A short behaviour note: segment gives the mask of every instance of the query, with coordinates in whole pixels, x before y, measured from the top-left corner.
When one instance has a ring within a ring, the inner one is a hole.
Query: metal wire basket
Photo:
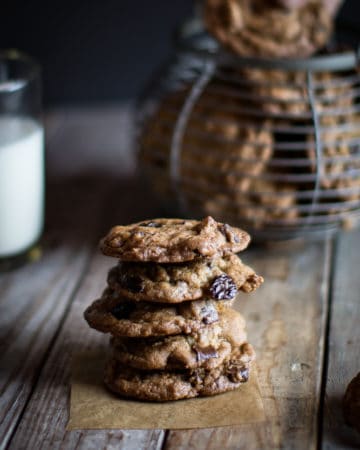
[[[357,226],[360,215],[360,123],[358,58],[354,51],[331,52],[307,59],[295,60],[272,60],[234,57],[218,49],[212,39],[194,36],[178,51],[174,61],[143,104],[139,142],[141,167],[165,204],[179,207],[176,213],[188,216],[212,215],[217,219],[239,225],[251,231],[256,239],[285,239],[303,236],[324,236],[343,228]]]

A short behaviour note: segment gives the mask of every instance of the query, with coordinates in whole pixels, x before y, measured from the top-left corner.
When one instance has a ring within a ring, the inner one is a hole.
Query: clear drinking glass
[[[41,78],[40,67],[29,57],[15,50],[0,51],[0,269],[7,269],[17,262],[32,254],[31,250],[35,247],[42,233],[44,218],[44,130],[41,118]]]

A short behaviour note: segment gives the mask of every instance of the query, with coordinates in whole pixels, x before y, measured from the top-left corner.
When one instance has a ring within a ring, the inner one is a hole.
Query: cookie
[[[84,316],[90,327],[102,332],[121,337],[134,337],[165,336],[179,334],[191,334],[210,324],[218,321],[220,311],[232,305],[233,300],[222,301],[206,300],[191,301],[174,305],[157,304],[149,302],[133,301],[125,299],[115,291],[107,288],[100,299],[96,301],[86,309]]]
[[[319,116],[319,132],[321,139],[320,187],[324,190],[331,190],[335,192],[333,197],[327,195],[322,202],[329,203],[334,203],[342,201],[355,201],[360,199],[360,178],[359,173],[360,167],[358,142],[360,135],[359,129],[360,117],[356,110],[356,98],[353,94],[353,84],[345,79],[339,84],[339,76],[328,73],[321,73],[316,76],[318,86],[317,91],[317,109]],[[310,171],[315,173],[317,169],[317,158],[314,133],[307,136],[307,156],[311,162]],[[331,208],[330,212],[344,211],[344,204],[337,207]]]
[[[132,339],[122,338],[111,339],[114,350],[113,356],[120,362],[129,367],[144,370],[166,370],[203,368],[210,369],[217,367],[230,357],[231,352],[246,341],[245,322],[242,316],[232,309],[227,309],[219,314],[219,321],[211,324],[190,335],[179,335],[161,338]]]
[[[124,397],[150,401],[167,401],[204,396],[211,396],[236,389],[249,378],[250,366],[255,357],[254,351],[250,344],[245,343],[232,354],[231,358],[222,365],[209,371],[202,368],[193,370],[172,372],[162,371],[146,372],[126,367],[115,359],[110,359],[106,367],[104,380],[105,384],[111,391]]]
[[[234,299],[238,291],[249,292],[253,291],[263,282],[263,278],[257,275],[252,268],[242,263],[238,256],[230,255],[209,259],[201,258],[186,263],[168,264],[120,262],[119,265],[110,270],[107,283],[123,297],[135,300],[169,303],[179,303],[184,301],[193,300],[205,297],[217,300],[227,300]]]
[[[273,150],[273,143],[272,134],[266,130],[264,121],[258,120],[258,126],[247,126],[248,119],[241,113],[241,109],[249,106],[239,99],[235,99],[227,93],[221,95],[222,82],[213,81],[208,86],[204,94],[198,99],[191,113],[183,137],[179,165],[182,191],[196,191],[199,183],[222,186],[224,177],[230,173],[239,172],[249,175],[256,175],[262,172],[265,163],[271,158]],[[175,196],[170,176],[172,136],[177,116],[169,117],[169,102],[175,110],[174,93],[164,99],[147,124],[140,139],[140,159],[145,172],[151,180],[154,190],[164,197]],[[249,179],[244,177],[244,189]],[[192,186],[195,179],[196,185]],[[256,119],[250,119],[253,123]]]
[[[347,387],[343,402],[343,409],[346,422],[352,427],[356,429],[360,434],[360,372],[353,378]]]
[[[232,202],[231,190],[237,189],[244,191],[249,189],[255,176],[261,176],[272,156],[274,140],[267,120],[244,116],[242,112],[249,105],[240,98],[233,97],[225,90],[220,80],[215,79],[208,86],[196,103],[190,115],[183,137],[179,163],[180,177],[179,189],[186,204],[191,205],[195,202],[202,204],[211,199],[220,191]],[[169,95],[169,100],[165,99],[149,122],[154,127],[147,127],[141,142],[147,144],[142,146],[140,157],[145,171],[151,180],[154,189],[165,201],[174,198],[170,173],[171,135],[174,129],[169,126],[167,106],[170,101],[174,102],[173,95]],[[228,68],[226,76],[239,77],[239,73],[230,73]],[[153,131],[157,137],[154,143]],[[218,217],[222,217],[221,208]],[[162,132],[158,132],[161,126]]]
[[[175,219],[155,219],[124,226],[114,226],[101,242],[101,250],[106,255],[115,257],[123,261],[136,261],[166,263],[175,263],[193,260],[201,256],[206,257],[214,257],[244,250],[250,242],[250,236],[244,231],[225,224],[216,222],[212,217],[206,217],[202,221]]]
[[[246,67],[239,72],[239,76],[247,82],[248,88],[253,94],[250,101],[251,106],[265,112],[271,116],[288,115],[298,116],[307,113],[311,114],[309,102],[307,84],[307,76],[306,72],[270,69],[250,68]]]
[[[223,218],[235,223],[246,223],[253,228],[262,228],[279,221],[293,224],[299,215],[296,198],[297,185],[274,180],[278,170],[273,164],[273,159],[282,157],[275,154],[274,146],[275,142],[275,134],[271,131],[274,123],[267,121],[260,121],[252,116],[242,121],[234,122],[234,120],[226,123],[237,123],[238,134],[244,153],[238,153],[238,162],[234,161],[222,142],[217,144],[223,161],[219,163],[210,152],[205,160],[199,161],[197,172],[193,170],[190,179],[196,179],[197,183],[196,188],[192,189],[185,179],[182,186],[187,205],[192,205],[193,211],[199,210],[203,213]],[[246,165],[258,166],[256,171],[248,170]],[[255,150],[260,148],[265,150],[261,157]],[[264,152],[267,147],[269,152]]]
[[[360,167],[358,144],[354,144],[360,137],[359,128],[348,131],[341,131],[338,129],[349,124],[355,124],[360,122],[358,117],[342,116],[324,116],[320,117],[322,144],[321,148],[322,152],[320,175],[320,185],[325,190],[338,190],[334,197],[335,201],[341,199],[349,201],[360,199],[360,177],[359,173]],[[308,136],[308,156],[312,163],[311,170],[316,173],[316,157],[315,140],[313,135]]]
[[[241,178],[240,190],[246,189],[249,184],[250,177],[261,174],[264,168],[272,156],[273,152],[273,136],[266,128],[269,124],[265,121],[254,118],[250,119],[240,113],[218,112],[218,105],[224,105],[228,108],[239,108],[244,107],[241,102],[233,100],[228,97],[222,98],[220,96],[218,103],[205,111],[200,123],[198,123],[198,116],[192,115],[185,133],[181,155],[181,169],[182,181],[181,186],[186,195],[190,191],[196,193],[199,183],[215,186],[218,190],[224,188],[224,181],[233,177]],[[196,185],[191,186],[196,179]],[[201,133],[196,131],[201,128]]]
[[[289,224],[294,223],[299,216],[299,212],[296,206],[297,205],[296,196],[297,192],[295,186],[287,184],[277,183],[270,180],[252,179],[249,186],[248,190],[243,192],[234,190],[234,192],[226,196],[223,194],[216,195],[204,201],[201,206],[204,213],[212,214],[218,216],[223,217],[230,221],[235,221],[245,223],[253,228],[261,229],[273,224],[281,222]],[[235,179],[232,186],[236,187]]]
[[[219,41],[238,55],[243,56],[256,56],[285,58],[290,57],[306,57],[323,47],[329,39],[332,31],[332,19],[331,14],[322,1],[314,0],[309,0],[302,7],[291,9],[282,8],[274,2],[266,2],[262,0],[206,0],[204,12],[205,23],[208,29]]]
[[[265,112],[274,117],[283,117],[285,113],[287,119],[294,118],[294,123],[288,123],[293,126],[296,124],[295,120],[307,120],[312,122],[312,113],[309,95],[308,74],[306,71],[291,71],[272,69],[245,68],[240,71],[238,76],[249,85],[249,88],[253,93],[250,103],[251,106]],[[345,79],[340,80],[342,76],[336,73],[326,72],[312,72],[312,80],[316,110],[319,113],[344,108],[351,106],[352,100],[351,94],[352,82]]]
[[[278,5],[288,9],[290,10],[292,9],[296,9],[305,6],[308,1],[309,0],[275,0],[275,1]],[[325,7],[328,11],[331,16],[335,17],[337,12],[340,7],[343,0],[322,0]]]
[[[323,190],[332,190],[337,191],[332,198],[328,194],[320,201],[325,203],[338,202],[342,200],[359,200],[360,176],[355,174],[353,170],[359,170],[358,151],[356,143],[359,138],[358,124],[359,120],[356,114],[355,99],[352,82],[341,74],[326,72],[316,72],[312,74],[315,93],[315,106],[318,117],[319,130],[321,138],[322,163],[320,169],[320,185]],[[274,116],[274,130],[280,123],[275,121],[286,115],[288,120],[281,122],[281,127],[294,129],[296,126],[313,128],[313,119],[307,83],[307,73],[303,71],[291,71],[252,69],[243,69],[244,78],[250,80],[256,99],[252,100],[253,105]],[[283,166],[282,173],[309,175],[316,172],[315,132],[308,134],[303,132],[298,135],[284,132],[285,133],[274,133],[275,144],[282,144],[282,151],[274,150],[274,160],[289,161]],[[300,191],[306,189],[310,190],[314,188],[314,181],[305,186],[303,182],[293,186]],[[284,146],[285,142],[290,144],[296,144],[298,150],[292,149],[287,150]],[[328,213],[337,212],[345,207],[341,204],[337,208],[329,208]],[[292,165],[291,160],[296,161],[297,159],[305,161],[301,166]],[[352,125],[352,130],[345,130],[345,128]],[[277,167],[277,171],[281,173],[281,167]],[[341,48],[334,51],[343,52]]]

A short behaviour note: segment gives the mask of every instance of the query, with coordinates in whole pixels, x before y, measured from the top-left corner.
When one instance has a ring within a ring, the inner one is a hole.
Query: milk
[[[29,248],[40,236],[43,225],[44,181],[44,134],[42,126],[34,119],[0,115],[0,258],[16,255]]]

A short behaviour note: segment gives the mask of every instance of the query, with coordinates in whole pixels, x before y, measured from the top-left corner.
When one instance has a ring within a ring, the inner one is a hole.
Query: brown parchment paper
[[[249,381],[234,391],[212,397],[199,398],[161,403],[152,403],[128,400],[122,399],[107,391],[102,382],[103,372],[105,361],[102,355],[92,352],[74,356],[73,360],[70,411],[70,418],[67,429],[155,429],[163,428],[170,429],[203,428],[236,425],[257,422],[265,420],[263,406],[257,379],[255,367],[253,366]]]

